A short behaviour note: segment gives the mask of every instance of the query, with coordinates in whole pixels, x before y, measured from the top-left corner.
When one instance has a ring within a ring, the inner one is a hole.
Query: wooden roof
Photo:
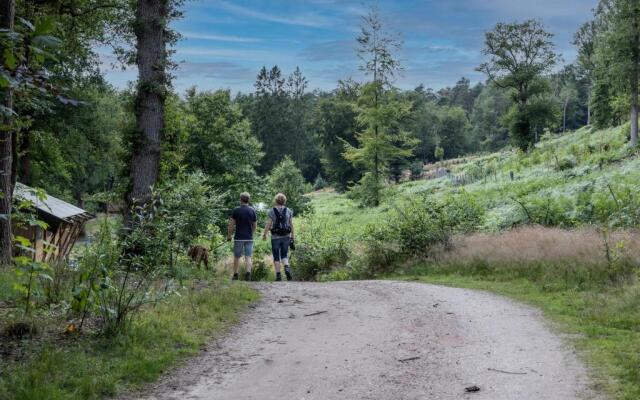
[[[91,213],[59,199],[49,195],[43,198],[39,198],[34,189],[20,183],[17,183],[14,191],[14,197],[25,200],[31,201],[34,205],[37,211],[45,213],[59,220],[70,223],[77,222],[82,222],[94,217]]]

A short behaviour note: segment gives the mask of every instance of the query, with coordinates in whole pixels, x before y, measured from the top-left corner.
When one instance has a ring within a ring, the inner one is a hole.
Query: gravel
[[[157,399],[267,400],[354,399],[397,400],[411,399],[564,400],[595,398],[585,368],[564,340],[552,331],[537,310],[489,293],[408,282],[376,281],[316,283],[283,282],[255,284],[264,297],[225,337],[212,343],[201,354],[170,373],[141,395],[130,395],[126,398]]]

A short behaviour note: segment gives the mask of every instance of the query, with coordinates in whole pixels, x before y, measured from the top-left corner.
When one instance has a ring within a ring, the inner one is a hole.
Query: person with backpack
[[[253,238],[257,225],[257,218],[255,210],[249,205],[250,199],[249,193],[243,192],[240,196],[240,206],[233,210],[228,226],[228,241],[233,235],[234,271],[232,280],[238,280],[239,276],[240,258],[244,255],[246,264],[245,281],[251,281],[253,246]]]
[[[282,281],[281,270],[281,265],[284,265],[285,274],[288,281],[292,280],[292,276],[289,264],[288,255],[288,251],[294,240],[294,231],[292,219],[294,211],[286,207],[286,196],[279,192],[274,199],[274,207],[267,212],[268,217],[265,229],[263,235],[263,240],[266,240],[268,233],[271,233],[272,252],[276,274],[276,281]]]

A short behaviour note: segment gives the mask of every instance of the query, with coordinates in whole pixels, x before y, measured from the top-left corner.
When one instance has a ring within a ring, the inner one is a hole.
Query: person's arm
[[[257,229],[257,217],[255,213],[255,211],[252,216],[252,239]]]
[[[293,240],[294,240],[294,229],[293,218],[291,215],[289,222],[291,228],[290,239]]]
[[[230,218],[228,225],[228,232],[227,239],[230,241],[234,233],[236,224],[235,220],[232,218]]]
[[[263,240],[266,240],[268,232],[269,232],[272,226],[272,222],[271,218],[268,218],[267,221],[263,234]]]

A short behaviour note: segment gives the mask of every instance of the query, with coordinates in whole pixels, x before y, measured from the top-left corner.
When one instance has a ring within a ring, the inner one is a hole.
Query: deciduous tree
[[[541,81],[541,76],[555,65],[558,57],[555,52],[552,40],[553,35],[545,31],[541,23],[535,20],[529,20],[522,23],[498,23],[493,30],[485,33],[485,46],[483,53],[490,59],[479,66],[478,70],[485,73],[497,87],[514,89],[513,99],[517,107],[512,114],[510,129],[514,143],[522,149],[526,149],[535,142],[535,133],[531,125],[533,109],[528,106],[532,98],[545,92],[547,88]]]

